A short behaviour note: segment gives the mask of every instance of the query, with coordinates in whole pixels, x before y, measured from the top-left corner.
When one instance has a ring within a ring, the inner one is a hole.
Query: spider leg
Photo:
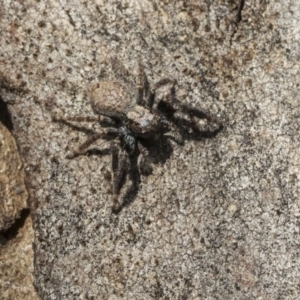
[[[116,122],[111,118],[104,116],[99,115],[97,116],[80,116],[66,117],[52,116],[52,121],[62,123],[68,125],[70,124],[67,122],[97,122],[102,125],[111,126],[115,125]]]
[[[160,102],[158,106],[158,109],[162,111],[167,115],[171,115],[173,117],[174,113],[178,111],[188,114],[190,118],[191,124],[194,130],[199,131],[195,118],[196,117],[200,119],[205,119],[209,122],[214,123],[219,126],[218,130],[222,130],[223,126],[222,122],[216,117],[195,107],[185,104],[181,103],[178,99],[174,97],[174,93],[171,91],[172,92],[168,95],[162,100]]]
[[[112,162],[112,170],[114,177],[118,169],[119,159],[119,152],[117,148],[117,146],[114,140],[111,142],[111,146]]]
[[[144,68],[142,64],[141,60],[138,61],[138,66],[136,84],[136,91],[137,89],[136,96],[136,105],[140,105],[144,106],[144,85],[145,81]]]
[[[164,136],[172,139],[177,143],[180,145],[183,145],[184,143],[184,139],[182,135],[179,130],[174,124],[167,120],[163,120],[163,124],[167,129],[168,131],[162,135],[164,135]]]
[[[86,149],[97,140],[107,135],[112,134],[118,134],[118,130],[114,128],[106,128],[101,132],[92,134],[88,139],[75,150],[70,154],[68,155],[67,156],[68,159],[72,159],[80,155],[85,154]]]
[[[163,86],[170,84],[174,85],[176,82],[176,81],[171,79],[165,78],[163,78],[154,84],[152,88],[151,87],[150,92],[147,98],[147,106],[150,108],[152,108],[155,100],[155,96],[156,90]]]
[[[199,118],[200,119],[205,119],[210,122],[218,125],[220,129],[224,126],[223,125],[219,119],[215,117],[210,114],[203,111],[197,108],[190,106],[186,104],[180,104],[179,107],[182,112],[189,114],[191,118],[191,122],[195,124],[196,122],[194,118],[195,117]]]
[[[122,206],[123,205],[118,202],[120,192],[127,174],[128,173],[129,161],[128,153],[125,151],[119,151],[117,148],[115,143],[113,141],[112,146],[112,160],[113,182],[113,202],[112,211],[115,213],[119,212],[119,211]]]
[[[152,172],[152,168],[148,161],[147,162],[149,155],[149,151],[139,142],[138,141],[138,146],[140,154],[137,161],[138,168],[142,174],[147,175],[151,174]]]
[[[146,106],[147,107],[151,109],[153,106],[155,98],[155,94],[156,90],[165,85],[170,84],[174,85],[177,81],[170,79],[166,78],[162,79],[157,82],[151,87],[148,81],[146,74],[145,74],[143,65],[140,59],[139,58],[138,65],[136,84],[136,105]]]

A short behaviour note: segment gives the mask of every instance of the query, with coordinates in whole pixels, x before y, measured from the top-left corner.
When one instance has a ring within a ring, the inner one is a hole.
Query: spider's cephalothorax
[[[82,117],[84,116],[72,117],[53,117],[54,121],[63,123],[75,127],[69,122],[98,122],[103,126],[103,130],[99,132],[89,129],[85,131],[89,133],[88,139],[71,154],[66,157],[70,158],[74,158],[80,155],[87,153],[89,146],[99,139],[111,138],[112,167],[113,177],[113,212],[119,212],[127,201],[119,204],[119,195],[128,171],[139,173],[133,177],[138,178],[148,154],[148,150],[143,145],[143,141],[152,138],[156,140],[163,136],[170,137],[181,145],[183,142],[183,137],[179,129],[179,125],[174,116],[177,111],[187,115],[190,119],[188,123],[192,130],[197,132],[198,130],[195,118],[205,119],[209,122],[216,124],[218,127],[216,132],[222,128],[221,122],[216,118],[196,108],[180,102],[175,96],[175,80],[163,79],[151,86],[148,81],[143,69],[143,65],[139,61],[138,68],[138,73],[135,82],[129,80],[129,73],[120,61],[115,58],[112,61],[112,66],[118,80],[99,82],[90,86],[89,91],[90,103],[96,116]],[[156,99],[156,90],[165,85],[170,85],[169,93],[159,100]],[[131,94],[135,89],[135,95]],[[118,137],[119,143],[115,142]]]
[[[138,136],[144,138],[148,138],[152,135],[156,133],[160,128],[161,123],[161,119],[159,115],[156,113],[142,106],[136,105],[126,113],[126,116],[129,128]]]

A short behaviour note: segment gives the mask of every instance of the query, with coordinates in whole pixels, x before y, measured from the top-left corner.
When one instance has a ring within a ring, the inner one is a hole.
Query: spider
[[[222,129],[223,125],[217,118],[192,106],[182,103],[176,98],[175,91],[176,81],[166,78],[160,80],[151,86],[144,72],[143,65],[139,59],[135,83],[130,78],[130,74],[125,67],[117,58],[112,58],[112,68],[118,80],[102,81],[91,85],[88,90],[91,106],[96,116],[52,117],[53,121],[63,123],[78,130],[83,127],[74,126],[71,122],[97,122],[104,128],[99,132],[88,129],[83,130],[89,135],[86,141],[66,157],[71,159],[88,153],[88,148],[99,139],[111,139],[110,152],[112,156],[112,173],[113,177],[112,184],[113,201],[112,212],[117,213],[125,206],[126,201],[119,203],[119,196],[128,173],[131,173],[133,183],[138,184],[141,173],[151,173],[151,168],[147,162],[149,152],[143,141],[151,140],[153,144],[163,137],[171,138],[181,146],[184,142],[183,135],[175,115],[178,111],[190,117],[188,121],[182,119],[181,126],[190,127],[195,133],[200,133],[195,118],[204,119],[217,125],[217,132]],[[169,91],[164,97],[155,103],[157,90],[164,86],[170,86]]]

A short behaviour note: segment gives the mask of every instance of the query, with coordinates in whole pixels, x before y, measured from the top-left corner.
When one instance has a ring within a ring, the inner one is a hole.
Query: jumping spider
[[[150,139],[159,143],[159,139],[163,137],[171,138],[179,144],[183,144],[183,137],[180,131],[180,127],[174,115],[177,111],[185,114],[189,117],[188,126],[195,132],[200,132],[197,125],[195,118],[204,119],[217,125],[216,133],[223,127],[221,122],[216,118],[196,108],[186,104],[181,103],[175,96],[175,85],[176,81],[167,78],[160,80],[150,87],[141,62],[138,63],[137,77],[134,84],[129,78],[130,73],[126,70],[124,66],[118,59],[114,58],[112,61],[112,67],[116,75],[121,80],[107,81],[102,81],[89,87],[90,105],[97,116],[57,117],[53,117],[53,121],[63,123],[76,129],[83,128],[72,125],[70,122],[97,122],[104,127],[100,133],[90,129],[84,131],[89,135],[86,141],[70,154],[66,157],[72,159],[80,155],[86,154],[89,146],[99,139],[111,139],[110,153],[112,154],[113,196],[113,202],[112,211],[118,213],[127,202],[119,204],[119,195],[128,173],[134,169],[136,174],[132,181],[139,180],[140,174],[148,168],[146,162],[149,153],[143,142]],[[170,86],[169,91],[164,97],[155,103],[157,90],[163,86]],[[130,94],[135,90],[135,95]],[[135,163],[135,168],[131,166]]]

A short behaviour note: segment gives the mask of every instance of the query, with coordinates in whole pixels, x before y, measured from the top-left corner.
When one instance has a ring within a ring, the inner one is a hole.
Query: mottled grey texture
[[[105,1],[19,2],[2,0],[0,72],[16,84],[21,81],[26,83],[27,95],[13,97],[8,91],[3,97],[10,105],[16,136],[26,168],[32,208],[36,208],[35,217],[35,283],[42,299],[201,299],[299,299],[299,157],[299,109],[300,1],[245,1],[244,5],[231,1],[146,1]],[[112,77],[109,58],[116,55],[132,71],[136,70],[137,58],[141,57],[151,83],[163,77],[178,79],[177,96],[183,101],[212,112],[224,120],[226,127],[217,137],[210,139],[188,140],[183,148],[173,143],[173,150],[164,163],[156,163],[153,174],[143,178],[136,199],[118,215],[112,215],[109,175],[110,156],[83,156],[68,161],[65,154],[86,138],[84,134],[50,121],[53,114],[82,115],[92,114],[86,94],[89,84]]]

